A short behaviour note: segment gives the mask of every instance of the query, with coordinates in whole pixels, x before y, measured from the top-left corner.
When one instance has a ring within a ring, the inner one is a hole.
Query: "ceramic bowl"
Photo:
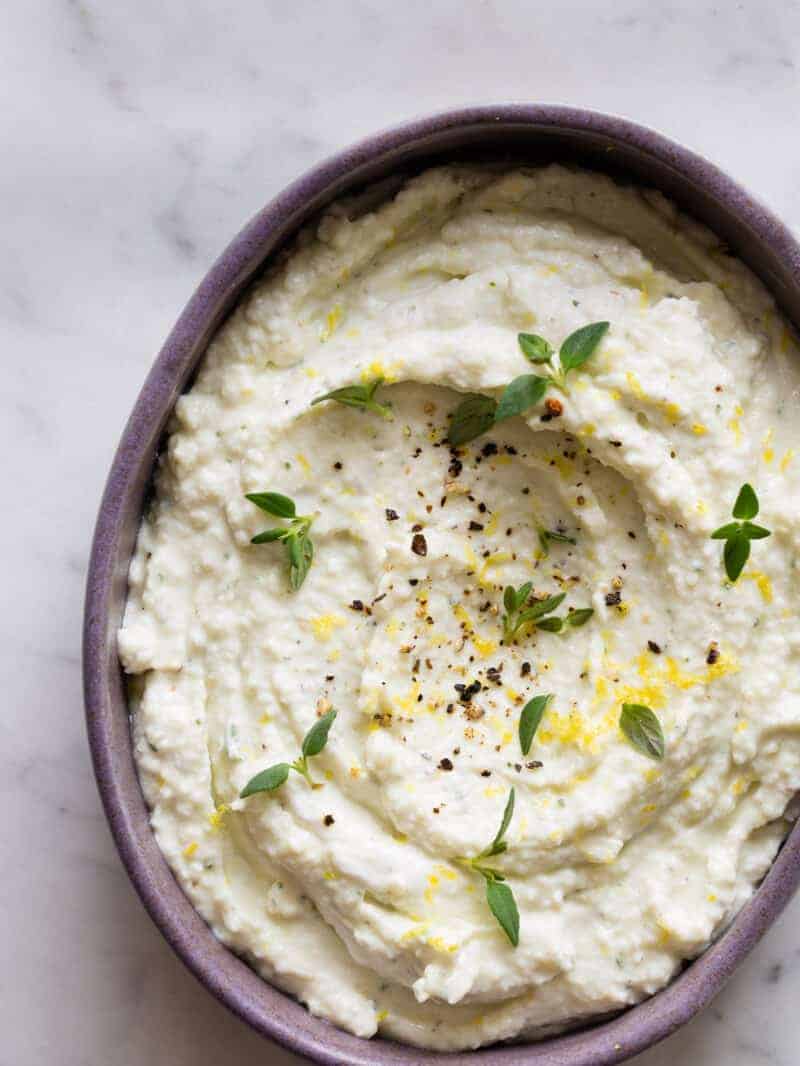
[[[208,272],[177,321],[142,388],[119,444],[100,507],[88,574],[84,638],[85,698],[89,740],[100,793],[120,856],[147,910],[171,946],[207,989],[262,1034],[317,1063],[373,1065],[444,1062],[445,1057],[381,1039],[361,1040],[311,1015],[302,1005],[268,984],[215,938],[176,883],[155,841],[134,766],[123,678],[116,655],[116,635],[126,598],[127,572],[163,430],[178,395],[186,389],[211,337],[262,266],[305,223],[335,198],[381,179],[456,160],[495,159],[533,163],[560,161],[598,169],[618,179],[659,189],[711,229],[761,278],[791,322],[800,326],[800,247],[779,220],[712,164],[654,132],[617,117],[556,106],[512,105],[466,109],[423,118],[376,134],[312,169],[269,203],[237,235]],[[764,881],[727,931],[663,990],[639,1005],[582,1030],[532,1044],[506,1045],[446,1056],[447,1066],[607,1066],[624,1060],[668,1035],[705,1007],[785,905],[800,880],[800,827],[790,834]]]

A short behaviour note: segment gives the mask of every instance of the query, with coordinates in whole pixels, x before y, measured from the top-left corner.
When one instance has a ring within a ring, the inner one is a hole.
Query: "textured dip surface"
[[[338,205],[250,292],[211,344],[192,390],[178,401],[130,574],[130,597],[118,645],[130,682],[136,758],[158,842],[184,890],[219,937],[312,1011],[363,1037],[379,1032],[420,1046],[453,1049],[545,1032],[637,1002],[662,987],[725,926],[752,893],[787,831],[791,798],[800,785],[798,580],[800,439],[796,347],[765,290],[717,242],[657,195],[617,185],[598,175],[552,167],[528,172],[450,167],[424,173],[376,209]],[[498,397],[508,381],[532,370],[517,342],[518,332],[541,334],[557,347],[575,329],[598,320],[611,325],[593,357],[571,375],[556,418],[540,403],[456,450],[447,445],[448,418],[466,392]],[[290,591],[282,543],[250,544],[273,521],[244,497],[262,491],[282,492],[313,517],[314,562],[300,590]],[[503,587],[528,581],[536,596],[567,593],[561,609],[593,607],[590,621],[559,634],[529,628],[503,643]],[[493,861],[513,891],[520,914],[519,944],[514,948],[488,909],[482,879],[454,858],[476,856],[493,839],[512,786],[517,800],[505,851]],[[755,542],[741,578],[729,582],[713,530],[726,522],[743,482],[756,488],[770,538]],[[297,757],[303,736],[329,704],[339,710],[325,749],[312,762],[317,789],[295,773],[277,790],[240,799],[241,789],[259,770]],[[666,755],[656,762],[629,743],[618,724],[623,703],[649,706],[662,725]],[[314,398],[329,390],[377,379],[393,418]],[[517,737],[521,708],[542,693],[553,695],[526,756]],[[541,545],[540,530],[559,530],[568,539]]]

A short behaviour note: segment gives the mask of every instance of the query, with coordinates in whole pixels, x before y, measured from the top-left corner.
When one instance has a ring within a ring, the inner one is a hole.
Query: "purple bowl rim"
[[[637,150],[672,169],[715,198],[748,227],[757,242],[788,262],[800,279],[800,246],[779,218],[711,162],[652,129],[615,115],[555,104],[502,104],[470,107],[420,117],[377,132],[309,169],[264,206],[243,228],[212,265],[186,305],[151,368],[123,432],[106,483],[96,523],[87,576],[83,637],[84,696],[88,737],[97,784],[116,847],[143,904],[167,941],[199,981],[252,1028],[292,1051],[321,1064],[403,1061],[555,1066],[612,1066],[642,1051],[674,1032],[711,1001],[737,966],[781,912],[800,883],[800,825],[794,827],[758,889],[725,932],[675,980],[647,1000],[589,1028],[533,1044],[497,1045],[467,1053],[430,1053],[377,1038],[367,1041],[346,1033],[334,1042],[347,1056],[326,1047],[326,1040],[269,1013],[270,1002],[294,999],[265,982],[268,992],[256,1002],[245,992],[218,979],[213,952],[206,953],[193,932],[186,932],[148,878],[149,863],[139,850],[131,811],[114,764],[111,740],[113,710],[105,696],[108,667],[109,611],[116,577],[115,562],[126,517],[125,501],[142,465],[147,442],[186,359],[186,351],[195,347],[209,307],[258,271],[252,256],[289,218],[359,168],[433,135],[482,127],[489,137],[493,126],[510,124],[576,134],[596,134]],[[309,1026],[318,1021],[301,1007]],[[204,935],[217,943],[208,926]]]

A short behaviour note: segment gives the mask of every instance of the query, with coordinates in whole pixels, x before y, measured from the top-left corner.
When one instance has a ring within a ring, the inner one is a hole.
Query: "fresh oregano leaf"
[[[740,575],[749,557],[751,549],[750,544],[751,540],[759,540],[771,536],[771,531],[750,521],[759,512],[759,503],[755,491],[749,483],[745,483],[740,489],[733,507],[733,516],[740,521],[730,522],[716,529],[711,535],[711,539],[721,539],[725,541],[723,560],[727,576],[731,582],[735,582]]]
[[[564,619],[565,623],[570,626],[576,628],[584,625],[594,615],[594,608],[583,608],[568,611]]]
[[[526,358],[531,362],[535,364],[540,364],[549,362],[554,352],[553,348],[547,340],[540,336],[534,334],[524,333],[518,333],[518,340],[519,346]]]
[[[246,499],[253,503],[263,511],[277,517],[290,519],[295,517],[296,509],[294,501],[285,495],[273,492],[246,494]]]
[[[502,394],[495,413],[495,422],[499,422],[515,416],[521,414],[539,402],[545,393],[548,383],[547,379],[531,374],[519,376],[506,386]]]
[[[772,532],[765,528],[748,521],[744,521],[741,526],[741,531],[749,540],[758,539],[763,539],[770,536]]]
[[[535,602],[531,607],[527,609],[524,613],[526,621],[532,621],[552,612],[562,603],[566,596],[566,593],[560,593]]]
[[[723,554],[726,573],[731,582],[736,582],[742,571],[750,555],[750,540],[742,532],[738,532],[726,540]]]
[[[515,791],[513,786],[510,791],[498,831],[487,854],[493,854],[496,847],[502,842],[511,821],[513,815],[515,803]]]
[[[329,732],[337,714],[336,709],[332,709],[317,720],[305,736],[302,745],[300,757],[290,764],[280,763],[266,769],[253,777],[241,792],[240,797],[245,798],[258,792],[271,791],[283,784],[292,770],[303,776],[312,788],[320,788],[312,780],[308,767],[308,759],[319,754],[326,746]]]
[[[290,569],[289,576],[291,589],[296,592],[303,583],[307,575],[313,560],[313,543],[305,532],[291,537],[286,541],[289,547]]]
[[[309,536],[309,530],[314,517],[297,515],[294,501],[282,494],[270,492],[247,494],[246,498],[264,511],[289,520],[289,526],[277,527],[263,531],[252,538],[250,543],[257,545],[278,541],[282,541],[285,546],[289,563],[289,586],[294,591],[298,590],[305,579],[313,559],[313,545]]]
[[[494,425],[497,403],[493,398],[480,394],[468,394],[461,402],[452,414],[447,439],[450,444],[456,446],[464,444],[478,437],[489,430]]]
[[[742,527],[741,522],[730,522],[720,527],[711,534],[711,539],[727,539],[739,533]]]
[[[742,520],[748,520],[754,518],[758,514],[759,508],[759,504],[755,491],[749,483],[744,483],[741,488],[734,504],[732,513],[734,518]]]
[[[584,364],[592,355],[610,326],[610,322],[596,322],[583,327],[570,334],[561,345],[559,352],[559,358],[562,374],[566,375],[570,371]]]
[[[660,760],[664,758],[665,743],[661,725],[657,717],[651,709],[645,705],[624,703],[622,707],[619,722],[620,729],[634,748],[641,753],[650,758]]]
[[[536,628],[544,631],[557,633],[561,632],[564,626],[564,620],[557,616],[552,616],[539,619],[536,623]],[[523,619],[525,622],[527,619]]]
[[[273,791],[279,787],[287,780],[290,770],[289,763],[279,763],[256,774],[245,786],[240,793],[240,798],[246,798],[257,793]]]
[[[378,377],[367,385],[351,385],[337,389],[315,398],[311,402],[311,406],[330,400],[352,407],[373,412],[378,414],[385,418],[392,418],[391,405],[378,403],[374,398],[376,390],[384,381],[383,377]]]
[[[250,539],[252,544],[259,544],[272,542],[281,539],[285,539],[289,534],[286,528],[279,527],[264,531]]]
[[[551,694],[537,696],[527,702],[522,711],[519,722],[519,737],[522,754],[528,756],[533,739],[541,721],[546,707],[553,698]]]
[[[306,758],[318,755],[326,745],[330,729],[337,715],[337,711],[332,709],[318,719],[307,733],[302,744],[302,756]]]
[[[506,884],[497,880],[496,878],[485,877],[487,903],[491,912],[506,935],[510,943],[515,947],[519,945],[519,912],[511,888]]]

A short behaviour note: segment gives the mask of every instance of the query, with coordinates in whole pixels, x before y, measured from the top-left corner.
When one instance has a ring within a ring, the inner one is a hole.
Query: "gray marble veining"
[[[559,5],[533,5],[523,0],[428,0],[397,5],[375,0],[324,5],[312,1],[139,0],[136,5],[84,0],[8,0],[0,33],[1,137],[0,294],[0,443],[6,519],[0,526],[5,559],[0,672],[6,697],[0,727],[2,824],[0,1066],[140,1066],[214,1066],[223,1061],[289,1064],[298,1059],[267,1045],[212,1000],[182,969],[139,906],[116,857],[97,800],[84,740],[78,657],[83,578],[95,508],[118,435],[154,353],[206,267],[240,225],[285,183],[330,151],[374,129],[422,112],[476,102],[546,99],[623,113],[674,136],[715,160],[800,228],[800,144],[795,136],[800,66],[800,8],[776,1],[730,3],[563,0]],[[800,991],[800,903],[792,905],[714,1004],[682,1032],[636,1060],[638,1066],[795,1065],[799,1024],[794,1006]]]

